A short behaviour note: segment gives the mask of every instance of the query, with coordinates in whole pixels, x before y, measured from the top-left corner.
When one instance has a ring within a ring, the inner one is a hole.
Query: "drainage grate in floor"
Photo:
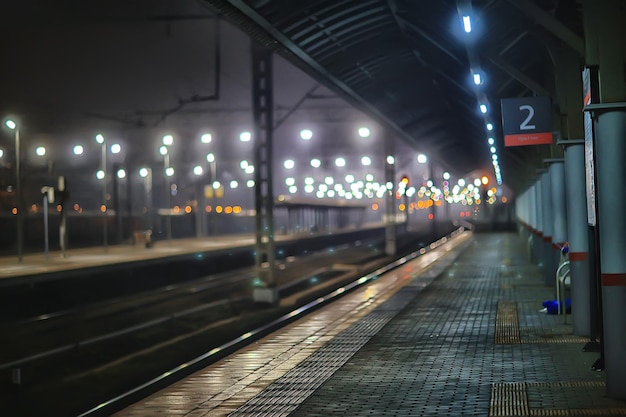
[[[620,402],[606,398],[599,399],[597,391],[604,391],[606,385],[601,381],[568,381],[564,382],[512,383],[492,384],[489,417],[522,417],[531,416],[535,417],[554,416],[626,416],[626,410]]]
[[[495,343],[498,344],[520,344],[520,337],[517,305],[515,302],[507,301],[499,301],[496,316]]]

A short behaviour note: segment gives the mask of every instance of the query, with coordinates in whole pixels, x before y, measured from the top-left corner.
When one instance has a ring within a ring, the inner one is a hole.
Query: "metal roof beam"
[[[465,63],[441,44],[431,37],[416,25],[400,16],[398,16],[398,19],[402,20],[405,25],[436,47],[452,59],[457,63],[461,65],[465,65]]]
[[[392,129],[401,137],[405,140],[411,142],[412,138],[393,121],[372,105],[366,101],[352,89],[333,74],[328,71],[316,60],[308,54],[294,42],[277,29],[266,19],[257,12],[254,8],[250,6],[243,0],[226,0],[229,4],[237,9],[244,15],[267,33],[304,63],[312,70],[331,83],[342,93],[353,102],[359,104],[362,109],[368,112]]]
[[[531,90],[536,94],[540,96],[546,96],[553,97],[554,94],[527,76],[519,70],[502,59],[498,57],[490,55],[484,54],[484,56],[496,66],[516,80]]]
[[[472,97],[474,97],[474,92],[468,88],[468,87],[461,84],[445,72],[437,72],[433,70],[433,77],[435,76],[439,76],[447,81],[456,87],[461,91]]]
[[[399,16],[397,12],[397,5],[396,0],[386,0],[389,6],[392,14],[398,26],[407,39],[412,44],[416,43],[405,34],[409,28],[418,33],[449,56],[451,56],[458,63],[462,64],[462,62],[433,39],[423,33],[418,32],[419,29],[414,25]],[[433,74],[433,76],[437,75],[441,76],[466,94],[473,96],[473,92],[466,87],[460,84],[455,80],[444,72],[430,69],[430,65],[422,58],[418,50],[411,48],[411,51],[419,63],[425,67],[429,68]]]
[[[535,23],[544,27],[576,52],[581,56],[584,56],[585,49],[584,46],[584,40],[571,30],[555,18],[533,3],[527,0],[507,0],[512,6],[516,7],[530,18]]]

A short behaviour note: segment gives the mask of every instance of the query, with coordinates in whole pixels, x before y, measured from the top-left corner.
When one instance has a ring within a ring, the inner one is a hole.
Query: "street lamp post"
[[[196,179],[194,184],[196,199],[196,206],[194,210],[195,219],[196,237],[200,237],[204,236],[204,218],[203,214],[204,212],[203,208],[205,204],[204,203],[204,190],[203,183],[201,179]],[[199,164],[193,168],[193,174],[197,177],[201,177],[204,173],[204,169]]]
[[[205,236],[211,227],[211,217],[207,220],[206,206],[208,198],[212,198],[207,195],[207,190],[211,190],[212,184],[216,177],[215,156],[213,152],[210,152],[206,155],[206,159],[209,165],[209,181],[200,182],[200,199],[202,203],[198,212],[199,216],[200,231],[199,236]],[[210,144],[212,141],[212,136],[210,133],[206,133],[201,136],[200,140],[202,144]],[[240,138],[243,142],[248,137],[242,133],[243,137],[240,134]]]
[[[15,143],[16,165],[16,198],[17,220],[17,239],[18,261],[20,264],[23,260],[23,212],[22,208],[23,208],[21,191],[21,172],[20,161],[21,157],[20,152],[20,139],[18,125],[12,120],[8,120],[4,123],[7,127],[15,132]]]
[[[103,240],[105,252],[108,248],[108,212],[106,202],[107,187],[106,186],[106,157],[107,153],[106,146],[106,142],[104,136],[101,134],[96,135],[96,140],[101,146],[101,170],[103,174],[102,199],[102,205],[101,210],[104,216],[103,227]]]
[[[171,185],[169,179],[170,175],[172,175],[172,170],[170,166],[170,159],[169,155],[168,146],[173,145],[173,136],[168,134],[168,135],[163,136],[162,141],[163,145],[160,149],[160,153],[164,156],[164,169],[166,190],[167,196],[166,200],[167,204],[166,221],[166,229],[167,239],[170,240],[172,239],[172,235],[171,212],[170,213],[171,205]]]
[[[418,154],[417,159],[418,163],[426,165],[427,178],[431,180],[435,179],[434,170],[434,164],[427,156],[423,154]],[[435,216],[435,200],[431,199],[432,205],[430,205],[429,212],[428,216],[431,221],[432,219],[431,226],[431,232],[433,236],[437,236],[437,222],[438,220]]]
[[[145,201],[146,205],[146,213],[147,217],[146,226],[146,230],[152,231],[153,227],[153,221],[152,194],[152,186],[153,182],[152,175],[152,169],[145,167],[140,169],[139,174],[144,180]]]
[[[164,155],[164,168],[166,183],[167,203],[167,207],[168,211],[166,219],[166,227],[167,239],[170,240],[172,239],[172,233],[171,214],[169,211],[171,208],[171,186],[168,173],[169,174],[168,170],[170,169],[170,160],[169,153]]]
[[[43,197],[43,205],[44,227],[44,242],[45,258],[49,260],[49,224],[48,207],[50,200],[55,201],[49,197],[52,189],[52,193],[54,192],[52,187],[45,186],[41,190]]]
[[[215,157],[213,153],[209,153],[207,156],[207,161],[209,164],[209,168],[210,174],[209,183],[211,183],[217,179],[216,168],[216,162]]]
[[[384,138],[384,151],[387,156],[384,170],[385,182],[385,211],[386,217],[384,217],[385,223],[385,253],[392,256],[396,254],[397,250],[397,240],[395,224],[395,206],[393,184],[395,178],[396,166],[396,158],[393,156],[394,152],[394,144],[392,136],[387,132]]]
[[[210,174],[208,183],[210,184],[211,189],[211,193],[209,199],[209,203],[213,201],[215,190],[213,189],[213,185],[214,181],[217,181],[216,164],[216,159],[214,153],[211,152],[206,155],[206,159],[209,165],[209,172]],[[213,220],[213,216],[208,214],[207,219],[207,233],[213,233],[213,227],[214,229]],[[206,196],[205,195],[205,204],[209,204],[206,200]]]

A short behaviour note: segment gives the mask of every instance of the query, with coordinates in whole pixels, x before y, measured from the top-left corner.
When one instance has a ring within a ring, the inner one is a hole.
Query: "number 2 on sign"
[[[530,125],[529,123],[532,119],[534,115],[534,108],[530,105],[523,105],[519,107],[520,112],[521,111],[526,110],[528,111],[528,115],[524,121],[520,124],[520,130],[532,130],[536,128],[536,126],[534,125]]]

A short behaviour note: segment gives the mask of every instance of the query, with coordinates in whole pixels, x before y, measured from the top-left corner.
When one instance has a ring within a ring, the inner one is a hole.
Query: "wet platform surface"
[[[465,235],[439,249],[405,264],[364,287],[247,347],[116,414],[120,416],[513,416],[626,416],[626,402],[605,398],[604,373],[590,369],[599,354],[582,352],[587,339],[573,335],[564,318],[539,312],[542,301],[552,298],[552,290],[544,285],[541,271],[528,263],[523,244],[515,233]],[[447,256],[439,256],[444,249]]]

